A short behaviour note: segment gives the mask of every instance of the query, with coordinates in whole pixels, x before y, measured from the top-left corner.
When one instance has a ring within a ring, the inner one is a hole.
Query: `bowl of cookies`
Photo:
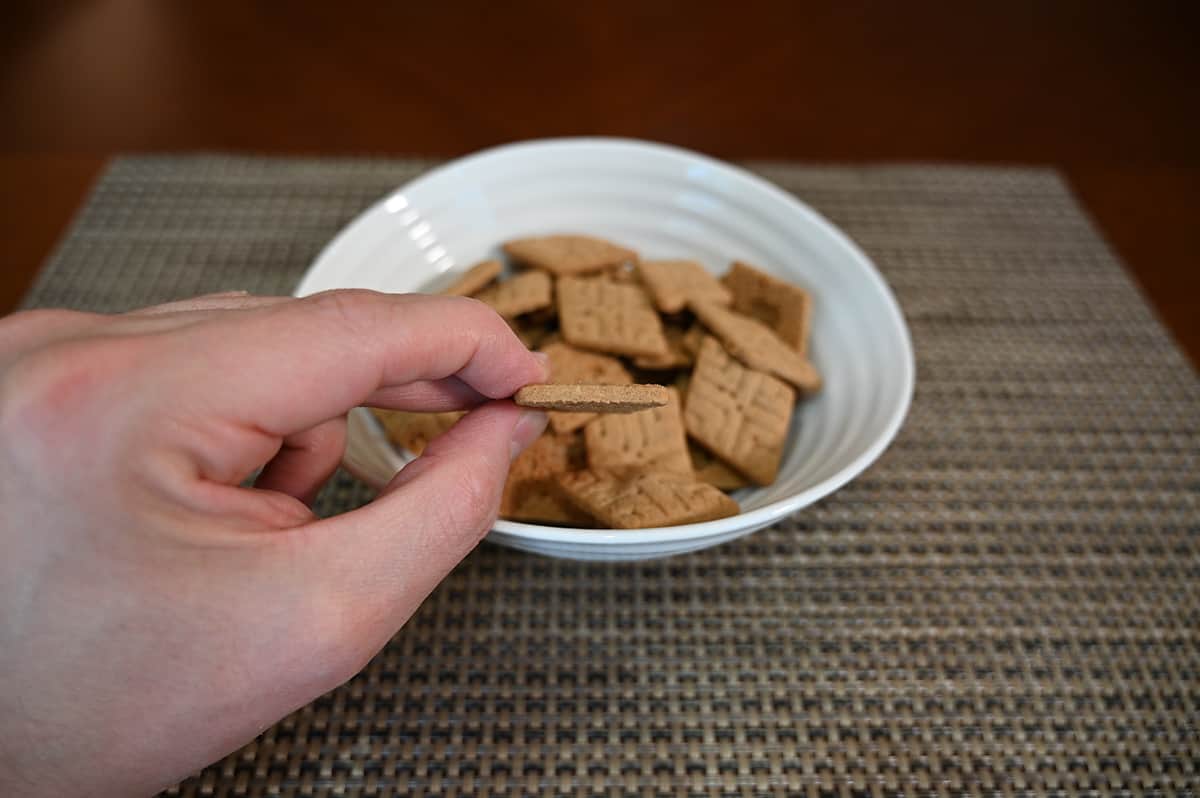
[[[894,438],[909,408],[915,372],[910,336],[895,297],[866,255],[833,225],[792,195],[744,170],[687,150],[639,141],[580,137],[507,145],[451,162],[396,190],[351,222],[319,255],[295,292],[301,296],[338,287],[473,296],[497,310],[527,346],[548,356],[552,382],[518,391],[514,402],[549,410],[548,431],[513,463],[490,541],[556,557],[609,560],[649,559],[705,548],[759,530],[827,496],[867,468]],[[460,416],[453,413],[408,413],[361,408],[351,413],[345,467],[360,478],[379,488]]]

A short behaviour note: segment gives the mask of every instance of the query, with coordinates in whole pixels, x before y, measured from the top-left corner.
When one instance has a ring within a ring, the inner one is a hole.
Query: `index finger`
[[[545,368],[495,312],[474,299],[425,295],[393,295],[361,290],[343,290],[324,293],[183,331],[176,342],[179,358],[171,379],[185,381],[185,393],[174,393],[203,411],[280,436],[299,432],[368,402],[374,394],[419,381],[438,380],[453,376],[486,398],[504,398],[526,384],[547,379]]]

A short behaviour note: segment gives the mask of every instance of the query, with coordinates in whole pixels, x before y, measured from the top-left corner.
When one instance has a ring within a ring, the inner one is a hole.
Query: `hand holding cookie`
[[[0,628],[0,794],[152,794],[245,743],[270,723],[350,677],[396,632],[427,594],[491,527],[511,461],[546,427],[545,413],[516,407],[508,398],[525,384],[545,382],[548,372],[494,312],[463,298],[339,291],[304,298],[215,295],[116,316],[40,310],[0,320],[0,600],[5,613]],[[421,415],[420,456],[368,506],[331,518],[317,519],[308,504],[344,456],[346,411],[365,403]],[[549,460],[556,473],[571,463]]]

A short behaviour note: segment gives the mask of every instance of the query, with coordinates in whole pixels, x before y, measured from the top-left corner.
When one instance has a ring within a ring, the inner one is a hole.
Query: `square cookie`
[[[820,389],[821,383],[820,375],[806,357],[789,346],[770,329],[757,320],[712,303],[698,302],[691,306],[697,317],[712,334],[717,337],[727,351],[752,369],[769,373],[789,382],[806,395],[814,393]]]
[[[692,464],[688,452],[678,391],[668,387],[669,401],[665,406],[623,415],[602,415],[587,424],[584,430],[589,468],[594,469],[664,471],[692,477]]]
[[[544,434],[515,459],[511,465],[501,500],[500,515],[511,520],[542,523],[566,524],[576,526],[591,526],[590,518],[565,501],[558,490],[554,480],[558,475],[583,466],[583,453],[582,442],[578,435],[564,436]]]
[[[757,319],[770,328],[787,344],[803,355],[807,355],[812,309],[811,295],[800,287],[776,278],[746,263],[734,262],[729,271],[723,276],[722,282],[733,294],[733,310]]]
[[[698,262],[687,260],[654,260],[640,262],[637,269],[642,281],[658,309],[663,313],[674,314],[684,310],[689,301],[709,301],[724,305],[732,303],[732,294],[721,282]]]
[[[736,515],[741,510],[735,501],[715,487],[671,474],[647,472],[623,476],[612,472],[588,470],[560,475],[558,484],[569,502],[596,519],[601,525],[617,529],[630,529],[667,526],[707,521]]]
[[[515,261],[560,276],[584,274],[609,269],[637,259],[637,255],[634,251],[597,237],[581,235],[551,235],[512,240],[503,245],[503,251]]]
[[[551,382],[559,384],[632,384],[633,378],[617,358],[602,354],[585,351],[560,341],[544,345],[540,351],[547,355],[550,362]],[[580,428],[595,417],[595,413],[554,411],[549,414],[551,427],[557,433],[563,434]]]
[[[687,435],[717,457],[760,486],[770,484],[776,478],[792,416],[795,394],[787,384],[770,375],[747,368],[728,354],[714,338],[708,336],[702,344],[688,392],[688,399],[684,416]]]
[[[553,301],[552,278],[544,272],[528,271],[517,275],[509,279],[491,286],[477,293],[473,296],[493,308],[500,315],[508,319],[550,307]]]
[[[669,350],[660,319],[642,289],[637,285],[612,282],[602,278],[563,277],[557,283],[558,310],[562,334],[568,343],[588,349],[621,355],[666,357]]]
[[[492,259],[483,261],[472,267],[460,276],[450,285],[440,292],[444,295],[453,296],[470,296],[478,292],[498,278],[501,273],[502,265],[500,261]]]

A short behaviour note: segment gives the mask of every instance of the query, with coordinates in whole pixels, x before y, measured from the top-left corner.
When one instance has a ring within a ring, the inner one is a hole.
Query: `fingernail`
[[[541,363],[546,380],[550,379],[551,375],[550,360],[549,356],[543,352],[536,352],[530,352]]]
[[[513,430],[510,447],[510,460],[514,459],[540,436],[546,429],[548,422],[548,416],[544,411],[528,410],[522,413]]]

